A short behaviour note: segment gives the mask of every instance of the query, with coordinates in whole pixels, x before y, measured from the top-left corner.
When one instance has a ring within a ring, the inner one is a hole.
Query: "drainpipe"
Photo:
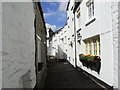
[[[77,55],[76,48],[76,25],[75,21],[76,23],[75,14],[75,10],[73,10],[74,18],[74,34],[75,38],[74,36],[75,46],[75,66],[77,69],[77,58],[76,53]],[[74,5],[75,7],[75,2]]]

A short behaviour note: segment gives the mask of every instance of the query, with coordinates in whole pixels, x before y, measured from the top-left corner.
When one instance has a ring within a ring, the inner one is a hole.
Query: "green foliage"
[[[99,75],[101,64],[100,60],[101,62],[101,60],[99,56],[91,56],[79,55],[80,61],[82,62],[83,66],[84,66],[91,69],[92,70],[94,70],[98,72]]]

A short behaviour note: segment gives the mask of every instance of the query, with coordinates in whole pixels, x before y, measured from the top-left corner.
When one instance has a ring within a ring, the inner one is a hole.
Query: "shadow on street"
[[[48,63],[47,77],[46,75],[46,77],[44,89],[51,88],[89,88],[104,90],[104,89],[91,80],[91,79],[84,74],[83,75],[82,71],[79,71],[66,61],[67,62],[63,62],[52,60],[51,59]]]

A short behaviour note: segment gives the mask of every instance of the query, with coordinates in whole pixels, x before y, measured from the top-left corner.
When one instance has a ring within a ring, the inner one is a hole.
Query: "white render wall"
[[[35,47],[34,30],[34,16],[33,3],[31,2],[32,3],[12,2],[6,3],[8,2],[3,2],[2,5],[2,43],[2,88],[32,88],[34,87],[36,82],[35,69]]]
[[[84,42],[82,41],[81,45],[77,43],[77,65],[83,69],[84,70],[101,80],[110,85],[111,86],[113,86],[113,54],[112,50],[113,52],[112,39],[112,29],[111,25],[112,27],[111,12],[111,3],[107,2],[95,2],[95,15],[91,20],[95,18],[96,20],[88,25],[89,26],[85,26],[85,24],[87,24],[90,20],[87,19],[87,11],[86,2],[82,2],[80,8],[81,6],[81,30],[82,40],[84,40],[91,37],[98,35],[100,35],[100,40],[101,56],[100,54],[101,60],[101,67],[100,74],[96,74],[98,73],[94,71],[90,71],[92,70],[86,68],[85,66],[84,68],[79,60],[79,56],[78,55],[82,53],[85,54],[84,49]]]
[[[50,51],[49,38],[49,28],[47,28],[47,55],[50,55]]]
[[[118,25],[118,21],[120,21],[118,15],[120,16],[120,13],[118,9],[120,6],[118,8],[118,3],[105,2],[95,2],[95,15],[91,20],[95,18],[96,20],[88,25],[89,26],[85,26],[85,24],[89,22],[90,20],[87,19],[87,10],[86,3],[85,3],[87,0],[83,2],[82,2],[80,6],[79,5],[81,12],[81,20],[80,25],[76,25],[76,30],[78,30],[81,28],[80,34],[81,32],[82,37],[81,46],[76,40],[77,46],[77,66],[81,68],[97,78],[101,80],[109,85],[114,87],[115,88],[119,87],[120,81],[120,74],[118,74],[118,69],[120,66],[120,64],[118,68],[118,66],[120,59],[118,62],[118,29],[119,29]],[[90,70],[85,67],[83,67],[81,61],[80,63],[79,57],[78,55],[82,53],[84,54],[84,45],[83,40],[84,40],[91,37],[95,36],[98,35],[100,36],[100,41],[101,55],[100,53],[101,61],[101,67],[100,74],[97,74],[97,72],[93,71]],[[74,59],[74,47],[72,49],[69,45],[69,42],[73,40],[72,36],[74,33],[74,21],[72,21],[73,14],[72,13],[71,9],[73,5],[73,4],[72,0],[70,2],[69,8],[67,12],[67,17],[69,17],[68,21],[67,19],[67,24],[65,28],[67,32],[66,31],[67,40],[67,44],[64,44],[62,43],[64,49],[68,51],[64,51],[67,53],[67,59],[73,66],[75,65],[74,61],[71,60]],[[79,20],[76,20],[76,24],[79,23]],[[72,59],[70,60],[69,61],[69,56]],[[70,38],[70,40],[67,39]],[[76,12],[75,15],[76,17]],[[59,42],[58,44],[60,44]],[[72,45],[74,46],[74,44]],[[120,1],[119,3],[120,4]]]
[[[2,39],[1,41],[2,37],[2,4],[1,0],[0,1],[0,89],[2,89]]]
[[[120,36],[119,38],[120,32],[120,0],[119,0],[118,7],[118,86],[119,90],[120,90]]]
[[[113,2],[111,7],[112,9],[112,26],[113,40],[113,51],[114,59],[113,57],[114,61],[114,66],[113,64],[114,68],[114,72],[112,73],[114,73],[113,82],[113,86],[114,88],[118,88],[118,74],[119,76],[118,71],[118,64],[119,66],[118,61],[118,14],[119,16],[118,11],[118,3],[117,2]]]
[[[67,21],[67,46],[68,44],[67,51],[67,59],[75,68],[75,46],[74,35],[73,37],[74,33],[74,17],[73,10],[71,10],[73,6],[74,9],[74,0],[70,0],[70,2],[67,13],[67,19],[69,16],[69,19]],[[73,44],[73,47],[70,46],[70,42],[74,43]],[[68,39],[69,37],[69,41]]]
[[[50,55],[56,56],[57,59],[67,59],[68,49],[69,51],[67,40],[68,33],[67,32],[67,25],[64,26],[64,27],[55,32],[56,33],[52,36],[52,40],[50,42],[50,46],[49,44],[50,50]]]

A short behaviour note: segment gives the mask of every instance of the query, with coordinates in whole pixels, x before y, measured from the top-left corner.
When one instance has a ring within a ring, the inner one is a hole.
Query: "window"
[[[58,40],[56,39],[53,41],[56,42]]]
[[[70,17],[67,17],[67,21],[69,18]]]
[[[77,31],[77,40],[80,40],[82,36],[81,35],[80,31],[81,29]]]
[[[90,54],[92,54],[92,41],[90,39],[89,44]]]
[[[88,42],[86,40],[85,45],[86,51],[85,51],[87,55],[88,53]]]
[[[97,43],[96,39],[93,40],[94,48],[94,55],[97,55]]]
[[[86,6],[88,7],[88,19],[91,19],[94,15],[94,0],[88,0],[88,2],[86,2]]]
[[[77,17],[76,19],[76,23],[77,27],[76,25],[77,29],[78,30],[81,26],[81,12],[80,7],[77,8],[76,17]]]
[[[67,41],[67,38],[66,35],[64,40],[66,41],[64,41],[66,45]]]
[[[98,45],[99,49],[99,56],[101,53],[100,49],[101,51],[100,44],[100,38],[98,38],[98,43],[99,47]]]
[[[77,18],[81,17],[80,16],[80,6],[77,10]]]
[[[84,46],[85,50],[84,48],[85,54],[99,55],[100,55],[100,42],[99,35],[92,37],[88,39],[84,40],[85,48]]]
[[[61,38],[62,41],[64,41],[64,38]]]
[[[73,10],[73,6],[72,5],[71,12]]]
[[[77,43],[78,41],[80,45],[81,43],[82,37],[80,31],[81,30],[80,28],[77,32]]]
[[[74,21],[73,17],[72,20],[73,21]]]

